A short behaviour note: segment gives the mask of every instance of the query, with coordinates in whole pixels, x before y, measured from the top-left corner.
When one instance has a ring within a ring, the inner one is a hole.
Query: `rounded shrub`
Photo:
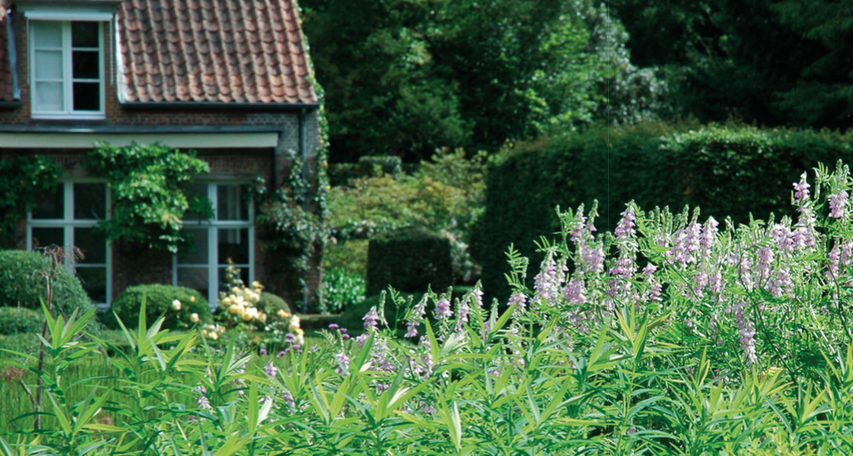
[[[278,311],[283,310],[288,313],[292,313],[290,307],[284,299],[272,293],[266,292],[262,292],[258,305],[267,315],[275,315]]]
[[[20,307],[0,307],[0,335],[11,335],[25,333],[35,333],[39,332],[43,329],[44,319],[42,312],[37,310]]]
[[[111,314],[105,318],[105,323],[108,327],[115,328],[119,327],[116,317],[120,318],[123,324],[129,328],[137,328],[140,309],[144,299],[146,304],[146,321],[149,325],[162,315],[167,315],[161,328],[168,329],[186,328],[193,325],[191,318],[192,314],[198,314],[200,323],[210,323],[212,319],[210,308],[207,300],[198,292],[189,288],[158,284],[131,286],[112,303]],[[180,309],[176,310],[172,304],[177,299],[181,304]]]
[[[42,301],[47,301],[47,281],[46,274],[51,270],[51,261],[41,253],[18,250],[2,250],[0,254],[0,306],[17,307],[40,310]],[[90,299],[83,289],[79,281],[73,274],[63,267],[56,267],[52,283],[53,289],[53,305],[62,313],[67,315],[78,309],[85,311],[91,308]]]
[[[384,232],[372,238],[369,243],[368,252],[367,286],[366,295],[373,296],[389,286],[404,292],[424,292],[431,286],[434,291],[444,291],[453,283],[453,268],[450,250],[450,243],[448,239],[423,227],[408,227]]]

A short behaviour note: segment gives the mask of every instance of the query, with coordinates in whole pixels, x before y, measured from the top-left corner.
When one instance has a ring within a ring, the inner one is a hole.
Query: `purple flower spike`
[[[339,325],[335,323],[332,323],[328,325],[328,329],[334,330],[339,328]]]

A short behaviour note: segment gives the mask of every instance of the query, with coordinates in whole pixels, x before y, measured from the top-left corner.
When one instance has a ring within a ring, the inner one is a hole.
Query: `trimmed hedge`
[[[25,333],[40,333],[43,329],[45,320],[42,311],[33,309],[13,307],[0,307],[0,335],[11,335]]]
[[[47,299],[47,283],[45,275],[51,268],[51,261],[41,253],[18,250],[2,250],[0,254],[0,306],[19,307],[34,309],[41,312],[41,302]],[[53,302],[57,309],[64,315],[70,315],[76,308],[82,312],[91,309],[90,299],[83,289],[78,279],[63,267],[57,267],[53,282]]]
[[[398,180],[403,174],[403,166],[399,157],[395,156],[362,156],[357,163],[338,163],[330,165],[328,171],[329,184],[335,186],[346,185],[349,180],[366,177],[374,177],[378,168],[380,175],[388,174]]]
[[[274,315],[280,310],[283,310],[289,313],[293,313],[290,307],[284,299],[274,294],[267,292],[262,292],[260,302],[259,300],[258,306],[263,309],[267,314]]]
[[[626,128],[608,127],[595,129],[565,138],[551,138],[505,150],[494,161],[487,175],[486,211],[473,233],[472,249],[484,270],[482,278],[486,291],[503,299],[509,292],[504,275],[508,270],[505,254],[510,244],[531,260],[529,281],[536,275],[541,259],[533,242],[543,236],[550,237],[560,228],[554,208],[574,209],[582,203],[589,209],[594,199],[599,201],[599,216],[595,224],[599,230],[613,230],[627,202],[634,200],[643,208],[668,207],[676,213],[686,205],[701,207],[702,219],[713,215],[720,223],[729,215],[735,223],[748,223],[750,212],[757,218],[765,218],[772,212],[778,215],[794,215],[786,192],[804,171],[823,163],[832,168],[839,159],[853,161],[852,135],[826,131],[783,129],[761,129],[737,125],[710,126],[683,132],[659,123]]]
[[[106,327],[119,329],[118,320],[112,315],[113,311],[127,328],[136,328],[138,324],[139,312],[144,298],[146,302],[146,321],[149,325],[162,315],[167,314],[162,326],[163,329],[173,329],[192,326],[190,318],[193,313],[197,313],[202,323],[210,323],[212,319],[210,308],[206,299],[198,292],[189,288],[158,284],[130,286],[113,302],[108,316],[104,318]],[[172,304],[177,298],[181,303],[181,308],[178,312],[173,309]]]
[[[453,269],[450,251],[450,243],[448,239],[423,227],[409,227],[380,233],[371,239],[368,248],[367,285],[366,296],[374,295],[390,286],[401,292],[425,292],[430,285],[434,291],[441,292],[447,289],[453,282]]]

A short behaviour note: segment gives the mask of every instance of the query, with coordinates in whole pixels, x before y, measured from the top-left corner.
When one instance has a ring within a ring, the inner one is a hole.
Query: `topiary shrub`
[[[377,235],[370,240],[368,248],[367,295],[371,296],[390,286],[402,292],[411,292],[426,291],[430,285],[434,291],[443,291],[453,284],[453,268],[450,250],[450,243],[448,239],[423,227],[409,227],[390,231]]]
[[[359,170],[362,176],[367,177],[378,175],[389,175],[397,179],[402,176],[402,169],[400,157],[394,156],[361,156],[358,162]]]
[[[131,286],[112,303],[110,314],[106,319],[105,323],[108,327],[115,328],[119,327],[116,315],[128,329],[137,327],[140,309],[144,298],[146,303],[146,320],[149,325],[162,315],[167,315],[161,328],[168,329],[186,328],[193,325],[191,318],[192,314],[198,314],[200,323],[210,323],[212,319],[210,308],[207,300],[198,292],[189,288],[158,284]],[[175,310],[172,303],[176,300],[180,301],[181,305],[179,310]]]
[[[42,311],[20,307],[0,307],[0,335],[12,335],[24,333],[35,333],[39,332],[43,329],[44,319]]]
[[[2,250],[0,254],[0,306],[21,307],[40,311],[42,302],[47,300],[47,281],[45,274],[50,271],[51,263],[49,259],[40,253],[17,250]],[[63,267],[57,267],[53,280],[53,302],[56,309],[63,314],[68,315],[76,309],[84,311],[91,309],[91,301],[83,289],[78,279]]]

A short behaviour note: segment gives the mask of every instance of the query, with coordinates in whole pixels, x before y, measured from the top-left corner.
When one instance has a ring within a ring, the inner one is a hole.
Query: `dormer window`
[[[32,114],[34,118],[57,119],[104,119],[104,40],[102,23],[94,21],[31,20],[30,27]]]

